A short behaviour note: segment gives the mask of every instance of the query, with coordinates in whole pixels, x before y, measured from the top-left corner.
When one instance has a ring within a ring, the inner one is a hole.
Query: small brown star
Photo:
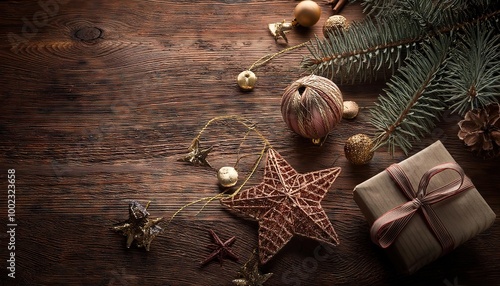
[[[130,248],[134,240],[135,240],[138,247],[144,247],[148,252],[150,249],[150,243],[164,230],[157,224],[164,219],[162,218],[158,218],[150,219],[148,209],[150,201],[145,207],[136,201],[131,201],[129,204],[129,219],[113,227],[114,231],[120,231],[125,236],[127,236],[127,248]]]
[[[213,230],[208,230],[214,242],[213,244],[208,245],[208,248],[212,250],[212,253],[201,263],[201,267],[207,264],[212,260],[217,259],[222,266],[223,259],[227,257],[237,262],[238,258],[234,252],[230,248],[236,239],[235,235],[226,241],[224,243]]]
[[[320,203],[339,174],[342,169],[338,167],[321,170],[304,174],[300,174],[273,149],[269,149],[262,183],[254,187],[241,191],[234,196],[220,200],[222,205],[237,210],[254,218],[259,222],[259,250],[260,262],[265,265],[279,250],[289,242],[294,235],[299,235],[334,245],[339,245],[338,237],[333,227]]]
[[[254,251],[249,259],[240,270],[239,273],[240,278],[234,279],[232,282],[238,286],[262,286],[274,273],[260,274],[258,267],[258,258],[257,251]]]
[[[206,158],[213,148],[213,146],[210,147],[206,149],[200,149],[200,143],[198,138],[195,138],[192,143],[188,150],[189,151],[191,151],[184,157],[177,160],[179,161],[192,163],[195,166],[205,166],[212,167],[209,163]]]

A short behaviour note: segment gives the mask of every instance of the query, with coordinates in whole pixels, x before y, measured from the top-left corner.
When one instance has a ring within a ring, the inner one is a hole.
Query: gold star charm
[[[262,183],[254,187],[241,191],[234,196],[226,198],[220,200],[222,205],[241,212],[259,221],[259,250],[260,262],[265,265],[281,248],[287,244],[294,235],[300,235],[333,245],[338,245],[339,241],[336,233],[320,203],[341,171],[339,167],[331,168],[304,174],[300,174],[273,149],[269,149]]]
[[[249,259],[240,270],[239,273],[240,278],[235,279],[232,281],[235,285],[240,286],[262,286],[274,273],[260,274],[258,267],[258,256],[255,249]]]
[[[157,218],[151,219],[147,211],[150,201],[145,207],[136,201],[131,201],[129,205],[129,219],[113,227],[114,231],[122,232],[123,236],[127,236],[127,249],[131,246],[133,241],[135,240],[138,247],[143,247],[149,252],[151,242],[153,241],[155,237],[159,235],[163,230],[158,224],[164,218]]]
[[[284,20],[281,22],[272,23],[268,24],[268,28],[271,33],[274,37],[276,42],[281,38],[283,38],[287,44],[288,40],[285,34],[294,28],[294,24],[290,22],[287,22]]]
[[[199,140],[198,138],[195,138],[192,143],[188,150],[190,152],[184,157],[177,160],[179,161],[192,163],[195,166],[206,166],[211,167],[206,158],[213,148],[213,146],[210,147],[206,149],[200,149],[200,145]]]

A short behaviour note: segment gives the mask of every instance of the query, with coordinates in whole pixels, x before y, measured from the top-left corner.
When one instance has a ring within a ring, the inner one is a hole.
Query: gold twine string
[[[248,69],[248,71],[251,71],[252,69],[260,67],[264,65],[270,61],[278,56],[290,51],[300,48],[306,45],[309,41],[307,41],[300,44],[290,47],[284,49],[278,52],[270,54],[265,55],[253,63]]]
[[[229,115],[227,116],[220,116],[210,119],[198,133],[194,140],[199,140],[205,130],[215,122],[227,120],[232,120],[244,126],[247,130],[239,146],[237,158],[235,165],[235,168],[242,158],[241,153],[241,146],[251,132],[255,132],[263,142],[263,147],[259,153],[257,158],[250,172],[246,177],[241,185],[231,194],[227,194],[228,189],[214,196],[200,198],[184,205],[171,216],[167,223],[167,227],[173,219],[181,212],[188,207],[201,202],[205,202],[196,215],[198,215],[208,204],[217,199],[228,197],[232,197],[238,194],[254,174],[258,167],[264,157],[265,153],[268,148],[272,148],[272,146],[262,133],[255,128],[254,124],[250,124],[248,120],[240,116],[234,115]],[[250,71],[266,64],[270,61],[279,56],[290,51],[300,48],[308,44],[309,40],[300,44],[286,48],[278,52],[264,55],[252,64],[247,70]]]
[[[197,215],[211,202],[217,199],[233,197],[240,192],[256,171],[265,154],[266,150],[273,147],[270,143],[260,131],[256,129],[253,123],[252,124],[246,119],[237,115],[229,115],[225,116],[220,116],[210,119],[198,133],[194,140],[199,140],[203,133],[213,124],[218,121],[231,120],[244,126],[247,130],[239,145],[238,152],[238,157],[235,164],[235,168],[242,157],[241,154],[241,146],[252,131],[264,142],[263,147],[260,151],[257,158],[252,167],[249,174],[246,177],[241,185],[231,194],[226,193],[231,189],[227,189],[216,195],[208,197],[204,197],[188,203],[179,208],[169,219],[166,223],[167,227],[173,219],[181,212],[188,207],[189,207],[198,203],[205,202],[195,215]]]

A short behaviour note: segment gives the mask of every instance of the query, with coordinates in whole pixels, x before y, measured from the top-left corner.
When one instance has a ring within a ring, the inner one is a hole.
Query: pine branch
[[[334,32],[324,39],[317,38],[308,45],[311,57],[305,57],[302,62],[302,67],[312,72],[335,80],[355,82],[373,79],[384,70],[393,71],[403,63],[388,83],[375,108],[371,109],[371,123],[376,129],[374,150],[386,145],[392,155],[398,146],[407,154],[415,140],[419,140],[432,131],[442,112],[446,107],[462,114],[475,107],[480,107],[497,100],[500,93],[500,2],[496,0],[446,0],[442,1],[424,0],[361,0],[364,9],[369,15],[365,21],[353,24],[347,31]]]
[[[393,72],[409,54],[426,41],[437,37],[443,33],[450,33],[455,30],[462,29],[467,26],[485,22],[498,20],[500,13],[500,5],[494,0],[473,0],[465,7],[462,0],[451,0],[443,2],[427,0],[428,1],[404,0],[392,9],[393,13],[377,19],[370,17],[361,22],[355,22],[346,30],[332,32],[328,38],[321,39],[317,37],[307,46],[311,55],[306,57],[302,60],[301,67],[309,72],[323,76],[342,83],[347,82],[362,82],[375,79],[382,70]],[[390,7],[394,1],[387,1],[384,7]],[[459,5],[450,5],[451,2],[463,3]],[[372,0],[378,3],[383,1]]]
[[[452,8],[454,6],[450,6],[449,1],[428,1],[410,0],[400,1],[400,13],[407,15],[417,21],[421,26],[429,31],[438,31],[446,28],[451,23],[455,23],[458,21],[462,21],[465,19],[460,19],[461,10],[457,10]],[[467,8],[463,5],[462,10]]]
[[[380,96],[379,101],[371,111],[371,123],[377,130],[374,142],[374,150],[386,145],[392,155],[398,146],[407,154],[412,146],[412,142],[421,138],[431,132],[446,105],[438,89],[440,78],[447,61],[452,41],[451,36],[443,35],[422,46],[422,50],[414,52],[405,62],[405,66],[400,68],[397,75],[393,76],[387,85],[389,89],[385,89],[385,96]]]
[[[364,13],[370,16],[376,17],[383,16],[384,13],[392,13],[395,9],[399,8],[399,2],[401,1],[395,0],[365,0],[360,4],[363,8],[363,13]]]
[[[443,93],[447,95],[447,101],[450,105],[451,112],[457,112],[463,116],[468,111],[475,108],[481,108],[493,102],[497,102],[500,95],[500,39],[499,30],[494,27],[487,25],[475,26],[468,27],[461,38],[452,54],[452,56],[447,68],[447,76],[443,86]]]
[[[412,0],[361,0],[361,5],[363,8],[363,13],[376,18],[383,17],[389,14],[394,13],[399,13],[402,8],[406,7],[413,2],[416,2]],[[487,6],[491,5],[494,0],[455,0],[433,1],[428,1],[422,0],[421,2],[427,4],[432,4],[432,2],[441,2],[437,3],[448,9],[455,10],[462,10],[470,5],[481,6]]]
[[[405,56],[408,51],[415,48],[417,43],[421,42],[425,36],[423,29],[414,21],[402,15],[393,15],[386,21],[379,23],[373,19],[369,18],[361,22],[353,22],[347,30],[333,32],[328,38],[322,39],[316,37],[314,42],[306,46],[312,55],[303,59],[301,67],[311,72],[331,79],[337,78],[342,82],[368,81],[376,78],[381,68],[392,69],[399,67],[400,62]]]

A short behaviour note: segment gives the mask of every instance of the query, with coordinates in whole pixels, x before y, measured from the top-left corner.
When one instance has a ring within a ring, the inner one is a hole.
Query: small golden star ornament
[[[209,163],[206,158],[213,148],[213,146],[210,147],[205,149],[201,149],[200,147],[200,143],[198,138],[195,138],[192,143],[188,150],[190,152],[184,157],[177,160],[183,162],[188,162],[194,165],[195,166],[203,166],[212,167]]]
[[[240,270],[239,273],[240,278],[235,279],[232,281],[235,285],[240,286],[263,286],[266,281],[273,275],[273,273],[261,274],[258,268],[258,255],[255,249],[249,259]]]
[[[125,236],[127,236],[127,240],[126,247],[130,248],[134,240],[139,248],[144,247],[148,252],[150,249],[150,243],[164,230],[158,225],[164,218],[150,218],[147,209],[150,203],[149,201],[145,207],[136,201],[131,201],[129,204],[129,218],[125,221],[113,227],[113,230],[120,232]]]
[[[309,0],[305,0],[297,4],[294,10],[294,14],[295,18],[290,22],[283,20],[282,22],[272,23],[268,25],[269,30],[274,37],[276,42],[281,38],[283,38],[287,44],[288,40],[285,34],[294,28],[299,25],[305,27],[311,27],[317,23],[321,16],[321,8],[316,2]]]

